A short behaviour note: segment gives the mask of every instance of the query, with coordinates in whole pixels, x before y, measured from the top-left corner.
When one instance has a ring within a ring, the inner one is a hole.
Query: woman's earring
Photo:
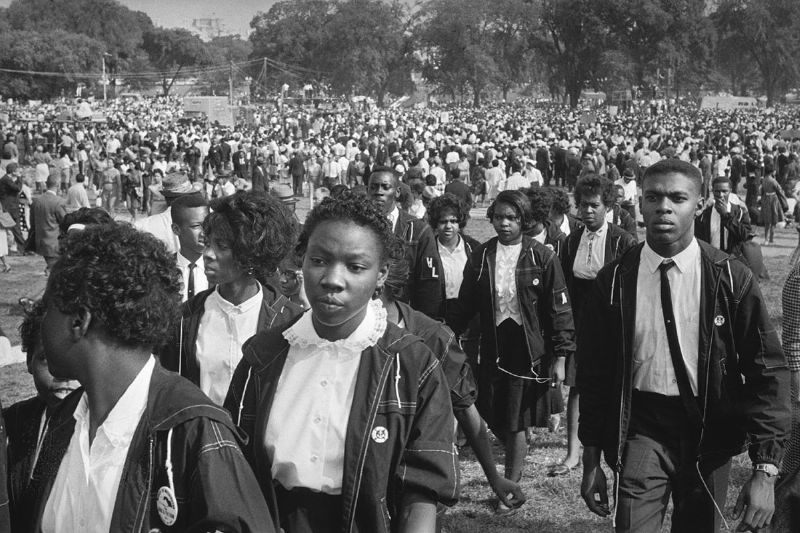
[[[384,289],[384,285],[377,285],[375,289],[373,296],[373,299],[380,299],[382,295]]]

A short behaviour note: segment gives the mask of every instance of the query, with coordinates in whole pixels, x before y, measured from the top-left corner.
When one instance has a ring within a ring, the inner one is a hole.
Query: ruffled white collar
[[[288,341],[290,345],[302,348],[314,347],[319,348],[325,348],[330,346],[358,353],[375,344],[384,335],[387,325],[387,313],[379,300],[371,300],[367,305],[366,313],[361,323],[349,337],[335,341],[329,341],[318,336],[312,321],[312,311],[307,312],[293,325],[283,332],[283,337]]]

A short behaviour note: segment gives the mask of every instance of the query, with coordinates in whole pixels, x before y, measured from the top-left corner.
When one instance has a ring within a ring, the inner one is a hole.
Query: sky
[[[196,30],[192,26],[194,19],[220,19],[223,34],[241,34],[245,37],[249,31],[249,24],[255,14],[260,11],[267,11],[277,0],[118,0],[124,5],[131,9],[147,13],[156,25],[168,27],[180,27],[192,30]],[[0,7],[7,7],[12,0],[0,0]]]

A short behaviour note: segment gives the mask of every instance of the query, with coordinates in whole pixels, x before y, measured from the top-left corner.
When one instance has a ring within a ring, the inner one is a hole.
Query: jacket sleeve
[[[437,253],[435,237],[430,227],[420,221],[413,230],[420,232],[415,246],[413,264],[409,265],[413,276],[411,280],[410,295],[410,303],[413,308],[433,318],[441,318],[442,300],[442,293],[439,276],[443,274],[435,271]]]
[[[211,419],[201,418],[198,422],[197,436],[200,446],[194,446],[196,455],[193,466],[186,481],[189,494],[189,519],[185,530],[194,532],[221,531],[243,533],[271,533],[275,531],[273,519],[254,475],[237,444],[235,435],[226,425]]]
[[[610,342],[608,318],[610,311],[605,304],[608,297],[605,291],[603,271],[601,270],[584,305],[584,314],[593,320],[582,320],[577,331],[577,387],[580,392],[579,409],[579,439],[584,446],[602,447],[607,417],[616,415],[610,411],[612,402],[612,385],[614,381],[616,359],[613,355],[617,347]]]
[[[454,505],[458,498],[458,458],[453,439],[453,415],[447,382],[442,367],[431,353],[426,368],[421,375],[421,381],[418,389],[416,413],[397,473],[401,490],[405,500],[411,502],[420,501],[435,502],[450,506]]]
[[[732,212],[722,217],[722,222],[726,230],[729,234],[729,242],[741,243],[746,240],[751,232],[751,225],[749,215],[747,210],[740,207],[736,212]]]
[[[785,353],[790,371],[800,371],[800,271],[794,269],[790,274],[787,279],[782,292],[782,308],[783,312],[782,339],[783,348]]]
[[[773,326],[759,287],[753,280],[752,272],[743,268],[745,275],[737,277],[742,281],[736,298],[739,303],[734,319],[734,335],[739,363],[739,371],[745,378],[740,400],[744,417],[744,428],[749,438],[749,456],[754,463],[764,462],[780,465],[784,450],[784,443],[790,429],[790,411],[789,372],[776,330]]]
[[[568,292],[561,265],[558,256],[554,255],[544,266],[542,284],[544,291],[540,315],[542,322],[543,332],[552,348],[555,357],[567,357],[575,352],[575,331],[572,310]]]

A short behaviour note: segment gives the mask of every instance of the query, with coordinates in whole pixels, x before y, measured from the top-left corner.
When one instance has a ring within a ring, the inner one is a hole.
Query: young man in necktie
[[[649,167],[643,177],[642,211],[646,227],[646,241],[598,272],[583,316],[590,317],[578,331],[578,387],[581,391],[579,437],[584,446],[582,495],[592,513],[609,516],[607,483],[600,464],[601,451],[615,474],[615,527],[617,532],[659,533],[670,497],[673,501],[672,532],[716,532],[722,523],[731,457],[748,448],[753,472],[740,491],[733,517],[741,520],[739,531],[760,529],[770,522],[774,509],[774,485],[789,426],[789,373],[781,347],[756,280],[742,263],[694,237],[694,217],[701,204],[702,176],[697,168],[686,162],[668,158]]]

